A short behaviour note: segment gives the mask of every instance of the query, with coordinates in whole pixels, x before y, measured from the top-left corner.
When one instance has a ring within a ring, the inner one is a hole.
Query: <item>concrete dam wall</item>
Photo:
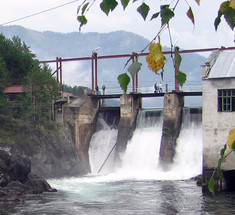
[[[82,161],[82,166],[85,172],[89,173],[90,171],[89,157],[88,153],[90,141],[92,136],[96,132],[97,118],[99,113],[106,115],[106,121],[110,124],[114,124],[118,128],[118,132],[115,147],[115,163],[118,164],[120,160],[120,156],[126,149],[127,142],[130,140],[136,127],[136,123],[137,115],[142,105],[140,96],[139,98],[131,94],[127,95],[125,94],[120,97],[120,108],[99,108],[99,99],[92,98],[86,95],[84,97],[80,98],[65,108],[63,121],[68,121],[73,131],[75,142]],[[164,114],[160,155],[161,165],[166,169],[173,161],[175,150],[176,142],[181,128],[183,108],[184,106],[184,97],[176,93],[166,93],[164,99],[164,108],[163,112]],[[192,112],[199,112],[195,109],[191,109]],[[195,116],[192,113],[192,121]],[[194,118],[198,120],[198,117]]]

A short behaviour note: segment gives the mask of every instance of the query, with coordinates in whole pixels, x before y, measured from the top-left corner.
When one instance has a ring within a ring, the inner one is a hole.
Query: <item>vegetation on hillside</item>
[[[56,80],[52,77],[50,68],[46,65],[40,66],[39,62],[24,42],[22,42],[20,38],[14,36],[12,40],[6,38],[2,35],[0,35],[0,141],[3,141],[4,138],[8,138],[11,133],[14,134],[14,131],[18,131],[26,127],[32,129],[41,125],[43,126],[48,125],[48,121],[52,114],[52,101],[58,97],[58,86]],[[5,94],[4,89],[8,86],[21,86],[22,91],[17,93]]]

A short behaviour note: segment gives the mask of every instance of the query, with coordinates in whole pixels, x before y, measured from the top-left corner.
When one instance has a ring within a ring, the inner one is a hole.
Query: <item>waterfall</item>
[[[120,174],[125,177],[136,178],[145,178],[154,177],[157,170],[159,155],[160,146],[162,130],[163,118],[161,110],[151,109],[153,110],[140,110],[138,115],[137,122],[137,126],[134,132],[132,139],[128,142],[126,150],[121,157],[122,161],[122,166],[118,171],[117,169],[117,174]]]
[[[93,174],[97,174],[116,142],[118,131],[113,124],[111,125],[110,125],[106,122],[104,118],[105,118],[103,114],[99,114],[97,124],[97,130],[93,135],[90,142],[89,153],[89,158],[91,170],[92,175]],[[109,157],[109,160],[105,164],[101,171],[102,174],[106,174],[111,172],[113,167],[114,157],[114,153],[112,152]]]
[[[176,152],[172,166],[168,171],[164,171],[158,164],[162,130],[162,116],[158,120],[153,116],[147,117],[143,124],[141,112],[139,116],[137,128],[134,133],[133,137],[128,143],[126,151],[122,157],[122,168],[118,170],[118,174],[120,174],[124,177],[143,179],[168,180],[182,180],[194,177],[202,173],[202,135],[200,119],[196,120],[191,120],[197,118],[190,113],[190,109],[185,108],[183,114],[183,121],[181,130],[177,141]],[[150,120],[154,120],[155,124]]]
[[[132,138],[128,143],[126,150],[121,156],[122,166],[113,173],[120,179],[131,179],[170,180],[183,180],[191,178],[201,174],[202,172],[202,135],[200,119],[201,115],[196,113],[191,113],[190,109],[184,108],[182,128],[177,142],[176,152],[172,166],[167,172],[159,166],[159,154],[162,131],[162,124],[163,120],[162,111],[158,110],[140,110],[137,119],[137,126]],[[102,119],[98,119],[104,123],[103,129],[96,132],[93,136],[90,145],[90,160],[92,168],[92,173],[96,173],[109,152],[115,143],[117,135],[117,129],[111,129]],[[102,171],[102,173],[109,173],[113,171],[112,167],[113,163],[113,155],[112,155]]]
[[[174,163],[171,171],[175,174],[176,179],[187,179],[198,175],[202,173],[202,126],[201,117],[202,117],[201,112],[197,113],[188,108],[184,108],[183,115],[183,121],[179,137],[177,141],[176,154],[174,158]]]

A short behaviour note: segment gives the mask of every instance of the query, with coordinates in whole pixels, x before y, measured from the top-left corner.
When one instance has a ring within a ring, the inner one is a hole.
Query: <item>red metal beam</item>
[[[64,59],[60,58],[57,57],[56,60],[53,60],[41,61],[38,63],[56,63],[56,70],[53,74],[57,73],[57,81],[59,81],[59,76],[58,71],[60,68],[60,82],[62,86],[62,62],[75,61],[91,60],[92,64],[92,91],[93,91],[97,88],[98,84],[98,74],[97,61],[100,59],[122,58],[129,58],[133,55],[129,54],[116,55],[100,56],[94,56],[94,52],[91,57],[71,58]],[[200,49],[184,50],[180,50],[177,52],[182,53],[187,53],[206,52],[210,52],[216,50],[235,50],[235,47],[230,47],[224,48],[226,47],[223,47],[219,48],[210,48]],[[133,81],[133,92],[137,91],[138,85],[138,76],[136,76]],[[136,53],[136,59],[140,56],[146,56],[149,54],[147,53]],[[166,51],[162,53],[166,55],[169,54],[173,55],[175,51]],[[178,86],[177,82],[174,84]],[[95,64],[94,62],[95,59]]]
[[[92,53],[91,64],[92,69],[91,67],[92,71],[91,77],[92,85],[92,93],[96,92],[95,91],[94,84],[94,57]]]
[[[179,71],[175,62],[174,61],[175,74],[175,78],[174,76],[175,80],[175,90],[179,90],[179,85],[178,81],[176,77],[179,72]],[[176,56],[179,52],[179,48],[177,47],[176,46],[174,51],[175,53],[174,52],[175,58]]]
[[[230,47],[224,48],[226,47],[223,47],[219,48],[211,48],[199,49],[183,50],[179,50],[179,53],[187,53],[204,52],[208,52],[216,50],[234,50],[235,48],[235,47]],[[129,54],[124,54],[120,55],[115,55],[101,56],[97,56],[97,59],[101,59],[118,58],[124,58],[129,57],[129,58],[133,55]],[[61,62],[72,61],[90,60],[93,58],[91,57],[83,57],[79,58],[69,58],[61,59]],[[52,63],[57,61],[55,60],[48,60],[44,61],[40,61],[39,63]],[[150,53],[137,53],[137,56],[146,56]],[[162,53],[165,54],[174,54],[174,51],[166,51]]]

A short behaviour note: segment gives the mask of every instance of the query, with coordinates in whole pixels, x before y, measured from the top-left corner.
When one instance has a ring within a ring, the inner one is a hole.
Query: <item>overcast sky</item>
[[[213,25],[219,6],[224,0],[201,0],[201,6],[197,5],[195,0],[188,0],[188,3],[192,6],[196,21],[195,28],[185,14],[188,8],[186,1],[182,0],[178,8],[175,13],[176,14],[174,22],[171,25],[171,31],[173,44],[177,41],[177,45],[181,48],[186,49],[207,48],[225,46],[225,47],[234,46],[234,34],[223,19],[219,27],[216,33]],[[76,19],[76,13],[78,5],[84,0],[77,1],[69,0],[1,0],[0,13],[0,23],[2,24],[36,13],[71,2],[73,3],[58,8],[29,18],[7,24],[8,25],[20,25],[34,30],[43,31],[47,30],[66,33],[69,32],[79,32],[79,25]],[[160,18],[152,21],[143,21],[142,17],[136,12],[136,8],[142,3],[142,0],[137,1],[133,4],[130,4],[124,12],[120,5],[108,18],[99,8],[99,1],[96,2],[87,15],[88,20],[88,24],[82,28],[82,32],[100,32],[102,33],[119,30],[124,30],[139,34],[148,39],[152,40],[159,30],[160,24]],[[166,4],[170,2],[166,0],[146,0],[145,2],[151,6],[151,15],[159,10],[160,4]],[[165,31],[161,36],[162,45],[170,46],[168,31]]]
[[[27,28],[39,31],[52,31],[65,33],[72,32],[79,32],[79,24],[76,18],[77,9],[83,0],[76,1],[74,0],[1,0],[0,13],[0,24],[9,25],[20,25]],[[195,0],[186,0],[192,7],[194,12],[196,22],[194,27],[186,15],[186,11],[188,10],[188,6],[185,0],[181,0],[179,6],[175,12],[175,16],[174,20],[171,24],[171,28],[172,42],[182,49],[216,48],[223,46],[227,47],[234,46],[234,33],[229,27],[223,19],[219,27],[216,33],[213,25],[215,17],[216,18],[219,6],[224,0],[201,0],[201,6],[197,5]],[[92,7],[87,15],[88,20],[88,24],[82,28],[82,32],[98,32],[103,33],[120,30],[129,31],[140,35],[150,40],[154,39],[160,28],[160,18],[150,21],[143,21],[142,17],[136,12],[136,8],[143,2],[140,0],[132,4],[132,0],[130,0],[130,4],[124,12],[121,5],[112,13],[107,17],[99,8],[99,4],[101,0],[97,0],[97,3]],[[80,70],[81,63],[74,63],[69,65],[66,70],[66,65],[63,65],[64,77],[65,84],[76,85],[83,85],[90,86],[90,80],[87,74],[88,70],[80,74],[74,71]],[[144,0],[147,4],[151,5],[151,9],[150,14],[158,12],[161,4],[167,4],[173,0]],[[168,31],[164,31],[161,36],[161,44],[170,48],[170,43]],[[40,14],[18,21],[10,22],[36,13]],[[64,71],[74,72],[73,75],[69,75]],[[208,56],[210,52],[200,54]],[[49,9],[57,7],[59,8],[52,10]],[[49,12],[39,13],[46,10]],[[141,50],[132,50],[136,52]]]

